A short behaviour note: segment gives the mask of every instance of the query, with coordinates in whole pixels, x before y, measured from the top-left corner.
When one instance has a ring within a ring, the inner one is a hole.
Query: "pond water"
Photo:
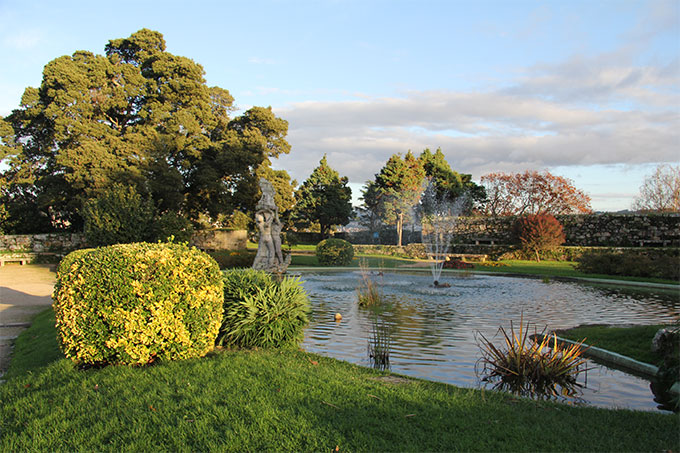
[[[391,372],[447,383],[463,387],[480,387],[480,381],[475,372],[475,365],[481,355],[475,336],[478,331],[496,344],[501,340],[497,329],[502,326],[509,331],[511,320],[517,328],[521,316],[540,332],[546,326],[550,329],[570,328],[582,324],[653,324],[678,322],[680,318],[680,295],[678,291],[647,290],[629,287],[616,287],[567,282],[471,274],[445,274],[440,281],[452,285],[447,288],[433,288],[431,276],[415,273],[387,273],[370,275],[391,303],[381,317],[392,331],[389,360]],[[357,305],[357,290],[362,280],[362,273],[358,272],[315,272],[301,273],[301,278],[312,302],[311,320],[305,334],[303,349],[365,366],[373,365],[368,356],[368,347],[374,316],[372,311]],[[578,381],[585,386],[579,398],[567,400],[571,404],[588,404],[601,407],[652,410],[658,409],[647,380],[589,362],[590,371],[581,374]],[[333,320],[336,313],[343,315],[340,323]]]

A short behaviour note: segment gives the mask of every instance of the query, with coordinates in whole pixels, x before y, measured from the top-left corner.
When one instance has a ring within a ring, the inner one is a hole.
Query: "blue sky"
[[[279,116],[289,121],[290,154],[273,163],[302,182],[326,153],[332,167],[349,177],[356,201],[363,183],[377,173],[391,154],[441,148],[453,168],[477,179],[493,171],[545,170],[568,178],[591,196],[594,210],[613,211],[629,208],[644,178],[660,163],[680,160],[680,1],[573,0],[565,1],[468,0],[428,1],[321,0],[317,1],[69,1],[0,0],[0,116],[17,107],[24,87],[40,85],[42,69],[49,60],[84,49],[102,54],[109,39],[126,37],[144,27],[162,32],[170,52],[189,57],[204,66],[207,83],[228,89],[242,110],[254,105],[271,106]]]

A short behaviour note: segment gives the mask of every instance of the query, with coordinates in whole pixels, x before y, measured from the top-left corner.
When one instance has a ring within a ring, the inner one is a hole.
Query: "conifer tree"
[[[296,205],[293,212],[294,223],[299,227],[307,228],[315,224],[319,225],[321,235],[325,238],[329,236],[333,225],[346,225],[349,221],[352,213],[351,198],[351,189],[348,185],[348,178],[339,176],[338,172],[331,168],[328,164],[326,155],[320,160],[320,164],[295,192]]]

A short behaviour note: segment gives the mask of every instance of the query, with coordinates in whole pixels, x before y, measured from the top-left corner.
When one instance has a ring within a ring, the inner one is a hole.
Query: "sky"
[[[350,181],[354,204],[360,204],[361,189],[393,154],[441,149],[454,171],[471,174],[474,181],[491,172],[547,171],[571,179],[576,187],[590,194],[595,211],[616,211],[629,209],[643,182],[659,164],[680,162],[680,0],[572,0],[566,1],[494,0],[318,0],[180,1],[120,0],[115,2],[75,1],[0,0],[0,116],[18,107],[24,88],[40,86],[43,66],[55,58],[85,49],[101,55],[108,40],[127,37],[143,27],[163,33],[169,52],[191,58],[204,67],[207,85],[228,88],[241,112],[253,106],[271,106],[276,115],[288,121],[291,152],[273,162],[273,167],[286,170],[299,184],[307,178],[325,154],[330,165]]]

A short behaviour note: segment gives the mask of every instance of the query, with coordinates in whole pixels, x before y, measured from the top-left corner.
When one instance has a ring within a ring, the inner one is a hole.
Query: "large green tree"
[[[397,245],[401,247],[404,223],[412,219],[415,207],[419,200],[423,190],[423,183],[425,179],[425,171],[420,161],[409,150],[403,158],[398,154],[391,156],[385,165],[375,177],[375,181],[369,181],[363,193],[364,203],[368,209],[374,212],[378,212],[379,217],[388,224],[396,226],[397,236]]]
[[[150,196],[159,210],[181,212],[194,220],[201,215],[215,216],[238,209],[251,210],[254,197],[242,195],[256,192],[257,183],[256,170],[291,148],[286,140],[287,122],[275,116],[270,108],[254,107],[237,117],[229,117],[234,109],[232,96],[224,88],[207,86],[202,67],[190,59],[167,52],[163,35],[143,28],[128,38],[110,40],[103,56],[83,51],[57,58],[45,65],[41,87],[26,89],[19,107],[6,117],[0,131],[1,144],[9,169],[3,173],[5,206],[15,204],[49,216],[53,225],[58,221],[79,228],[83,223],[79,213],[85,201],[117,183],[135,186],[138,192]]]
[[[331,168],[328,164],[325,154],[319,165],[295,192],[296,205],[293,211],[293,219],[296,226],[306,228],[318,222],[322,237],[329,237],[332,226],[337,225],[346,225],[349,221],[352,214],[351,197],[351,189],[348,185],[348,178],[339,176],[338,172]]]
[[[475,203],[480,203],[484,201],[485,197],[485,189],[473,182],[470,174],[462,174],[452,170],[443,153],[439,147],[434,154],[427,148],[420,155],[418,159],[421,163],[425,172],[425,176],[433,181],[438,199],[449,201],[453,201],[461,196],[465,195],[469,201],[466,207],[470,207]]]

